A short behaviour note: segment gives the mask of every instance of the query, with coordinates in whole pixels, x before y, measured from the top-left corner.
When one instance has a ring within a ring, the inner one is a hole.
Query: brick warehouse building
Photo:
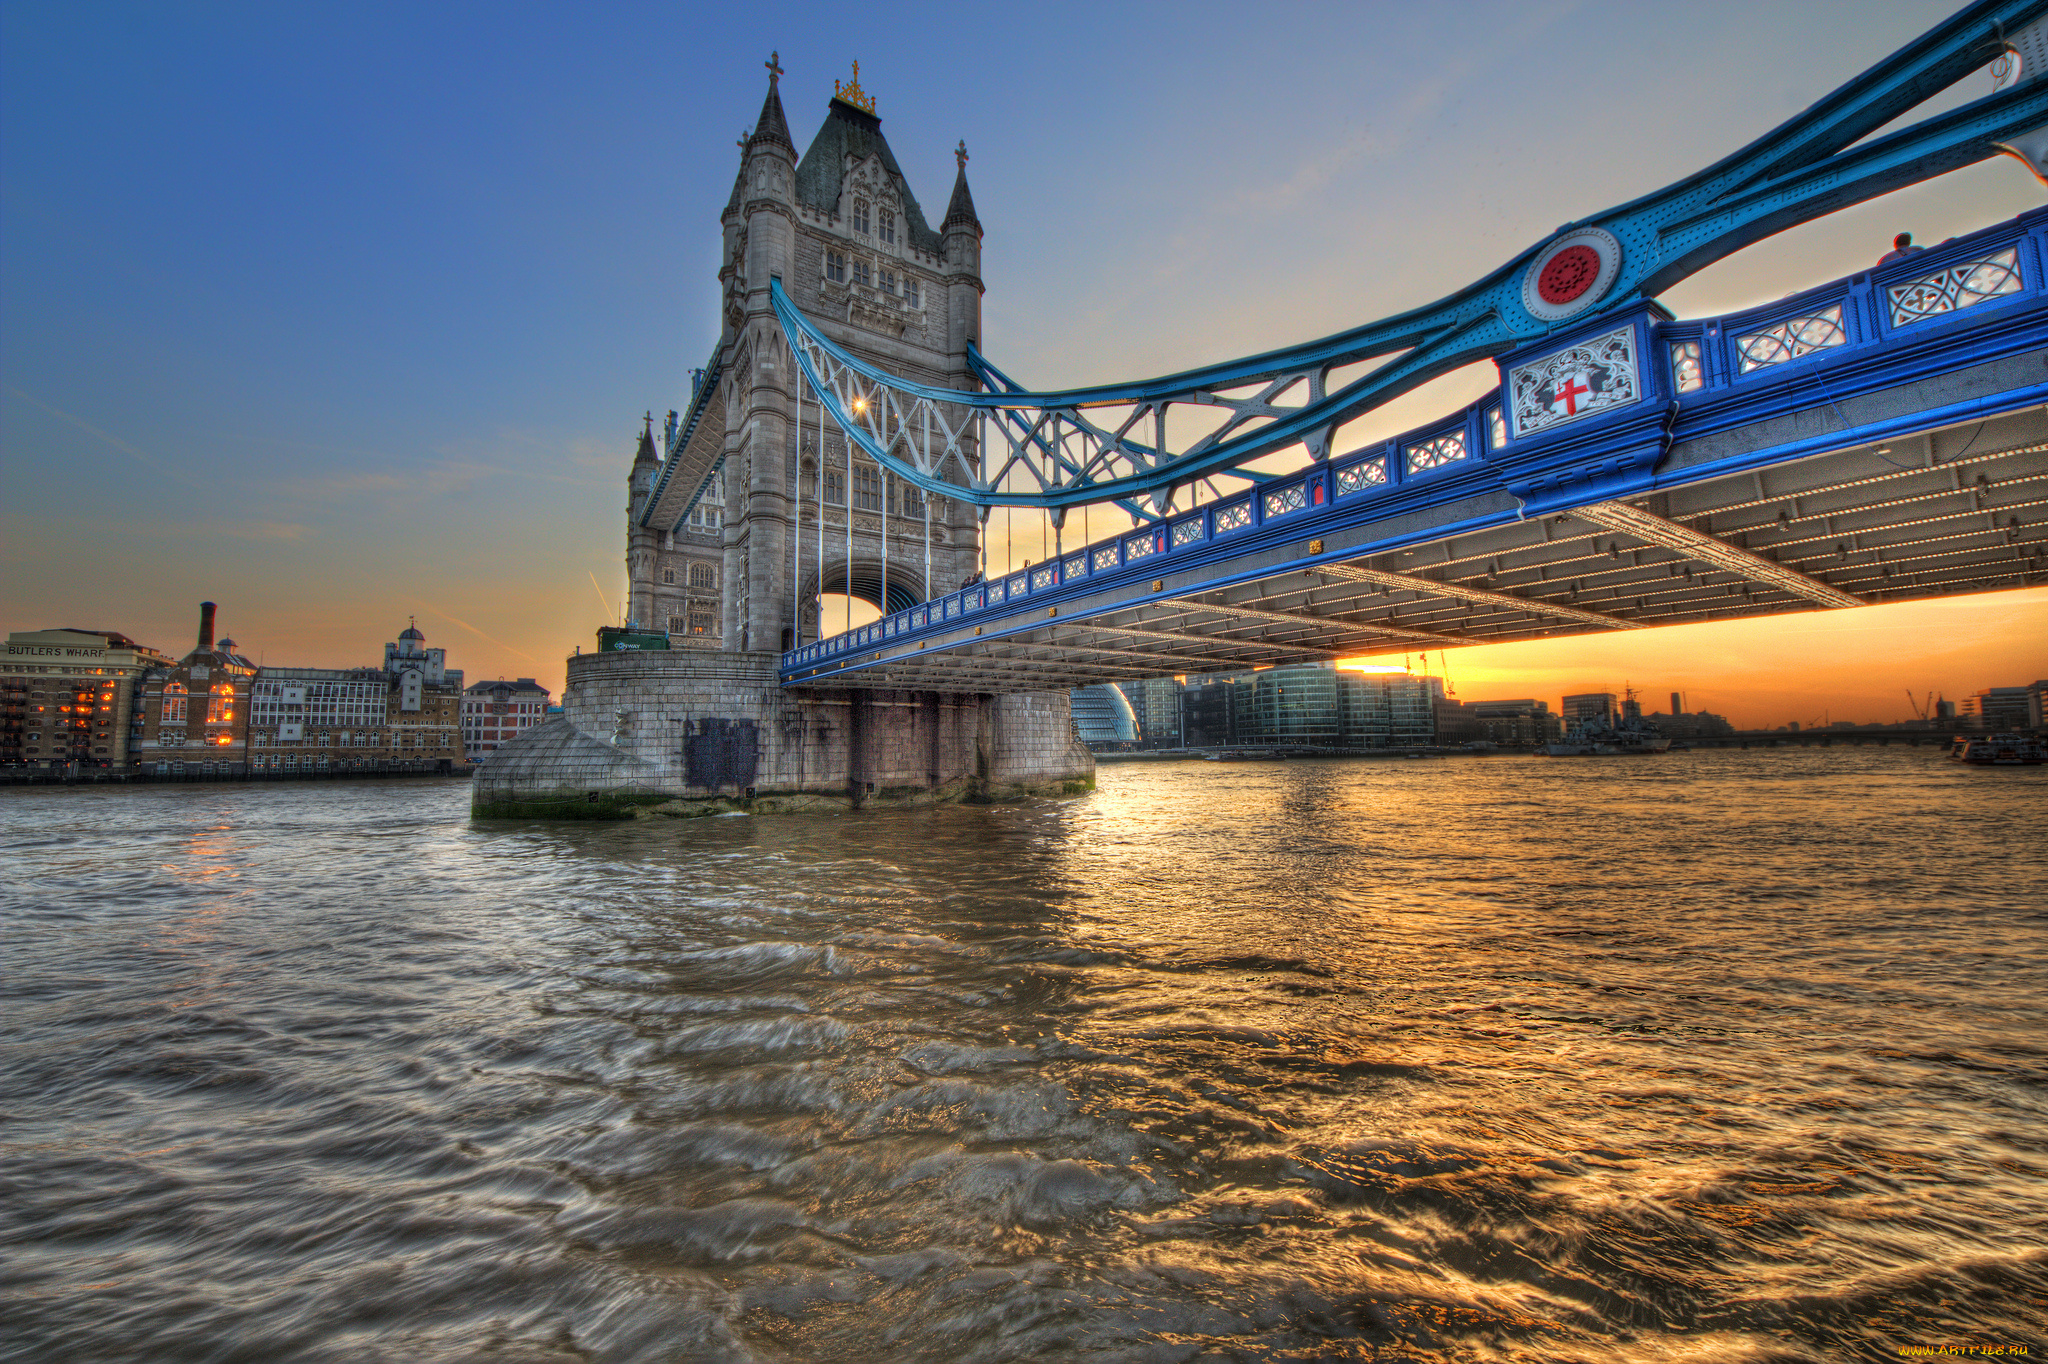
[[[489,753],[545,718],[550,692],[531,678],[519,678],[509,682],[502,679],[475,683],[464,692],[462,703],[462,726],[465,755],[471,764],[479,762]]]
[[[136,710],[138,685],[150,669],[170,666],[170,658],[117,632],[66,628],[11,633],[0,661],[0,767],[123,769],[130,763],[131,720]]]

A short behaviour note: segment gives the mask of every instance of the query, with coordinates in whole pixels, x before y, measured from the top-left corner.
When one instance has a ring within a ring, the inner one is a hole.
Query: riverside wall
[[[1085,792],[1094,784],[1094,760],[1074,735],[1066,692],[988,695],[849,688],[785,689],[778,685],[776,654],[657,650],[586,654],[570,658],[562,712],[490,753],[474,775],[473,810],[478,817],[559,818],[710,814],[733,809],[841,811],[871,804],[984,803]]]

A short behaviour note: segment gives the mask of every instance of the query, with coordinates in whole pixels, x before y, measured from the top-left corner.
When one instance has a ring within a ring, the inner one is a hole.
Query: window
[[[877,511],[882,510],[882,495],[881,476],[879,470],[871,468],[856,468],[854,475],[854,504],[857,509]]]
[[[825,475],[825,485],[824,500],[833,505],[843,505],[845,501],[844,477],[840,471],[828,468]]]
[[[704,605],[693,605],[688,611],[688,634],[704,635],[715,633],[713,612],[711,607]]]
[[[853,263],[853,282],[860,285],[867,286],[871,285],[871,269],[868,262],[856,258]]]
[[[895,217],[892,211],[885,209],[879,212],[879,235],[884,242],[894,243],[896,239],[895,222]]]
[[[847,277],[846,258],[842,253],[828,250],[825,254],[825,276],[827,280],[844,283]]]
[[[722,523],[722,509],[724,498],[722,473],[713,477],[687,519],[686,523],[689,527],[700,530],[718,530]]]
[[[903,298],[908,305],[914,308],[921,307],[921,295],[919,283],[914,277],[906,274],[903,281]]]
[[[895,273],[888,269],[882,269],[878,272],[879,286],[882,291],[894,295],[897,290],[897,282]]]
[[[161,707],[161,721],[165,723],[185,721],[187,714],[187,689],[182,683],[172,682],[165,687]]]
[[[669,615],[667,619],[667,632],[673,635],[685,633],[687,628],[685,617],[680,615]]]
[[[901,514],[907,517],[921,517],[925,510],[922,490],[909,483],[902,483],[901,488]]]
[[[673,586],[676,582],[675,570],[671,567],[663,569],[663,584]]]
[[[689,571],[689,587],[698,590],[715,590],[717,585],[715,571],[707,564],[697,563],[691,565]]]
[[[855,232],[865,235],[870,232],[869,206],[863,201],[856,200],[853,211],[853,228]]]

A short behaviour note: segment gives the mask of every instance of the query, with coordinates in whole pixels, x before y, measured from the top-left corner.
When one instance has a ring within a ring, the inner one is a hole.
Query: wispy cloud
[[[428,613],[468,631],[493,644],[533,663],[541,667],[541,661],[530,654],[497,638],[468,622],[453,616],[425,601],[415,602]]]
[[[313,528],[301,523],[273,521],[234,521],[218,527],[218,533],[229,537],[274,542],[295,543],[305,540],[316,533]]]
[[[10,384],[6,391],[37,408],[81,430],[162,475],[188,487],[198,488],[202,485],[190,475],[129,442],[111,434],[75,415],[53,406]]]

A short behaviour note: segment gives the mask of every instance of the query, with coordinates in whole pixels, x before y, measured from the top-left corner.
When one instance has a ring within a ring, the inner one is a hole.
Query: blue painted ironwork
[[[639,509],[639,525],[648,526],[679,465],[678,457],[684,451],[703,419],[721,376],[721,345],[714,348],[706,368],[692,371],[693,383],[692,397],[684,415],[669,412],[664,431],[664,459],[652,490]],[[703,475],[679,514],[673,518],[672,525],[679,529],[724,465],[722,454]]]
[[[1219,477],[1251,479],[1239,466],[1265,455],[1300,446],[1314,463],[1327,462],[1335,428],[1442,373],[1635,305],[1740,248],[1784,229],[1995,155],[2000,144],[2048,124],[2048,80],[2023,78],[1967,105],[1866,143],[1859,141],[2009,50],[2011,36],[2048,14],[2048,0],[1978,0],[1745,149],[1665,189],[1561,229],[1485,278],[1439,302],[1318,341],[1142,382],[1053,391],[1025,391],[974,351],[969,357],[984,387],[973,393],[904,381],[844,350],[813,325],[774,283],[772,302],[801,367],[839,423],[866,453],[915,486],[982,506],[1068,507],[1112,501],[1155,519],[1171,517],[1176,490]],[[1176,451],[1168,448],[1167,415],[1176,405],[1205,409],[1222,424]],[[1566,287],[1586,290],[1560,305],[1538,298],[1536,267],[1561,260]],[[1332,392],[1326,385],[1333,369],[1379,358],[1383,365]],[[1485,432],[1475,431],[1467,449],[1482,449]]]
[[[1973,366],[2048,345],[2048,208],[1881,267],[1740,314],[1679,322],[1652,303],[1583,317],[1577,326],[1502,357],[1508,371],[1625,327],[1632,336],[1643,388],[1632,400],[1587,419],[1518,437],[1493,427],[1504,400],[1499,389],[1446,418],[1307,470],[1257,482],[1249,494],[1171,515],[1148,531],[1122,533],[1071,552],[1062,562],[1009,576],[1001,598],[974,587],[905,613],[886,641],[913,648],[951,639],[979,618],[993,635],[1035,628],[1046,612],[1113,589],[1120,607],[1204,592],[1275,571],[1270,563],[1249,574],[1233,567],[1261,551],[1444,507],[1479,494],[1512,494],[1516,509],[1406,531],[1382,542],[1293,560],[1284,568],[1348,558],[1666,487],[1656,462],[1676,441],[1693,441],[1777,417]],[[1672,481],[1694,481],[2039,404],[2048,399],[2048,381],[1943,409],[1838,429],[1682,470]],[[1833,309],[1844,318],[1844,344],[1802,352],[1781,363],[1745,368],[1746,338]],[[784,683],[824,678],[870,664],[879,634],[857,631],[800,647],[782,656]],[[1899,316],[1895,300],[1972,275],[1985,260],[2009,261],[2011,279],[1975,276],[1985,287],[1965,305]],[[1467,457],[1417,468],[1408,451],[1461,443]],[[1678,404],[1681,374],[1668,360],[1682,350],[1698,379]],[[1170,590],[1156,574],[1177,574]]]

